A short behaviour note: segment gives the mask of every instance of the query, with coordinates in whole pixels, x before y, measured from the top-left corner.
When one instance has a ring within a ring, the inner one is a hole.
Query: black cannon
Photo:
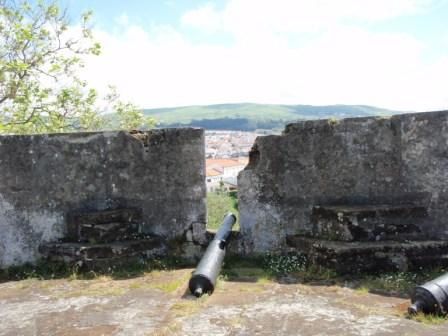
[[[214,290],[217,278],[220,272],[223,260],[225,255],[226,247],[233,226],[237,218],[232,213],[228,213],[224,218],[223,222],[199,263],[189,282],[189,288],[192,294],[198,297],[202,296],[205,292],[211,294]]]
[[[411,298],[412,305],[408,309],[409,314],[413,315],[422,312],[426,314],[435,314],[446,315],[448,312],[448,273],[446,274],[415,288]]]

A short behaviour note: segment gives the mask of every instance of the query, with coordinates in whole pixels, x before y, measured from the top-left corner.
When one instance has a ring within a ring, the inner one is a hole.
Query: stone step
[[[79,224],[79,241],[94,243],[105,243],[117,241],[122,241],[134,239],[139,236],[139,224],[135,223],[109,223],[105,224]]]
[[[148,237],[148,238],[136,240],[97,244],[75,243],[66,242],[62,243],[51,243],[40,246],[39,252],[48,259],[54,261],[63,261],[69,263],[74,263],[79,262],[89,264],[101,264],[103,261],[107,264],[111,264],[125,261],[135,257],[140,258],[149,258],[166,255],[166,246],[163,240],[158,237]]]
[[[286,241],[291,250],[305,254],[311,263],[334,269],[339,273],[380,272],[416,270],[422,267],[430,265],[448,267],[448,241],[409,241],[405,242],[389,241],[367,242],[349,242],[322,240],[300,236],[287,236]]]
[[[340,241],[369,241],[392,240],[400,241],[426,239],[419,225],[427,215],[426,208],[409,204],[391,205],[385,205],[329,206],[318,206],[314,207],[311,215],[312,231],[312,236],[317,238]]]
[[[129,208],[123,208],[119,209],[87,212],[77,212],[71,213],[68,217],[68,227],[69,231],[68,240],[71,241],[100,243],[106,243],[131,239],[137,236],[141,231],[141,221],[142,215],[141,210]]]

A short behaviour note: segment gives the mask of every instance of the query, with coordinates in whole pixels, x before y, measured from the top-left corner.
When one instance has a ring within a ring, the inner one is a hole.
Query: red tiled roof
[[[213,166],[226,168],[224,167],[231,167],[245,165],[247,164],[247,158],[242,158],[245,160],[233,159],[206,159],[206,167],[211,167]]]
[[[206,171],[206,176],[208,177],[221,175],[222,173],[212,168],[207,168]]]

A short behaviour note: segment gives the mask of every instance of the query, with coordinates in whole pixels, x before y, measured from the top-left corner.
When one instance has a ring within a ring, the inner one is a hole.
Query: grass
[[[368,287],[364,286],[360,286],[355,289],[359,294],[366,295],[370,293],[370,289]]]
[[[114,279],[109,276],[102,275],[88,281],[78,281],[70,286],[71,289],[60,292],[57,296],[62,298],[86,296],[92,297],[109,296],[121,296],[132,290],[144,289],[142,290],[156,289],[168,294],[174,293],[188,283],[191,271],[187,269],[185,270],[170,271],[162,270],[154,270],[140,277],[121,281]],[[27,283],[31,280],[23,280],[17,284]],[[46,282],[40,282],[39,287],[43,287],[41,284]],[[20,287],[26,288],[28,285]]]
[[[285,276],[293,276],[297,282],[307,283],[318,282],[331,282],[338,285],[351,287],[361,293],[370,292],[404,297],[408,297],[415,286],[432,280],[446,271],[440,268],[424,269],[414,272],[401,272],[373,274],[362,274],[354,276],[340,275],[329,269],[314,265],[306,265],[303,260],[293,255],[285,256],[279,256],[268,254],[260,257],[227,257],[221,273],[223,281],[245,281],[263,283],[279,280]],[[59,262],[41,262],[36,265],[26,265],[0,270],[0,282],[29,279],[47,280],[52,279],[84,280],[95,279],[105,276],[115,280],[135,278],[150,273],[156,276],[158,271],[177,269],[187,266],[182,260],[171,258],[149,260],[143,263],[131,263],[114,268],[97,272],[84,270]],[[159,284],[155,287],[167,293],[174,292],[184,283],[188,280],[188,273],[185,276]]]
[[[225,269],[223,270],[221,279],[225,281],[245,281],[258,283],[263,284],[272,282],[273,278],[266,270],[260,267],[253,266],[251,267],[233,267],[229,269]]]
[[[277,255],[267,254],[261,258],[247,259],[242,261],[235,258],[229,260],[226,264],[222,272],[224,280],[231,281],[250,281],[260,283],[264,283],[276,281],[281,281],[282,277],[293,275],[297,282],[311,284],[315,283],[336,285],[341,286],[349,286],[355,289],[355,291],[361,295],[367,295],[372,292],[381,294],[405,297],[409,297],[411,292],[416,285],[422,284],[439,276],[446,271],[441,268],[422,269],[415,272],[405,272],[383,273],[375,275],[363,274],[348,277],[337,274],[335,271],[316,265],[307,265],[303,263],[301,258],[297,258],[293,255]],[[418,314],[415,316],[404,315],[420,323],[431,325],[446,323],[448,320],[448,316]]]
[[[144,281],[140,281],[134,282],[129,285],[129,288],[134,289],[148,288],[161,290],[166,293],[173,293],[187,283],[190,276],[190,271],[188,271],[183,274],[176,274],[177,277],[169,277],[169,271],[161,271],[155,270],[150,273],[151,278],[145,278]]]
[[[418,282],[417,279],[417,273],[401,272],[395,273],[388,273],[376,275],[369,275],[362,277],[359,284],[359,288],[363,288],[360,290],[370,291],[370,292],[374,291],[379,292],[392,293],[400,295],[409,295],[409,294]]]
[[[237,221],[234,226],[232,230],[239,230],[239,225],[237,205],[236,195],[234,196],[229,195],[229,193],[225,192],[208,192],[207,195],[207,229],[217,230],[222,223],[224,216],[230,211],[237,216]]]
[[[166,293],[172,293],[174,292],[186,283],[187,283],[189,278],[190,278],[190,274],[186,274],[182,276],[176,279],[175,279],[160,283],[155,283],[149,286],[152,288],[155,288],[161,290]]]
[[[179,334],[182,329],[180,322],[173,321],[168,325],[147,335],[148,336],[172,336],[178,334]]]
[[[317,265],[307,264],[303,256],[291,254],[285,255],[266,254],[258,257],[242,259],[237,257],[226,258],[226,262],[221,273],[224,280],[233,281],[242,281],[263,282],[282,281],[282,278],[287,277],[298,283],[320,283],[351,287],[361,294],[374,293],[403,297],[409,297],[414,287],[424,283],[437,277],[446,272],[443,268],[429,268],[416,271],[372,274],[342,275],[333,270]]]
[[[361,275],[357,281],[358,281],[356,288],[361,291],[377,292],[406,297],[410,296],[413,289],[416,285],[420,285],[441,275],[446,271],[442,268],[434,268],[430,269],[424,269],[413,272],[404,272],[382,273],[375,275]]]
[[[151,259],[140,262],[132,262],[115,267],[95,271],[82,269],[76,265],[71,265],[63,262],[47,261],[40,261],[35,265],[29,264],[25,264],[21,266],[16,266],[0,270],[0,282],[24,280],[29,279],[47,280],[56,279],[83,280],[95,279],[102,276],[106,276],[116,280],[126,279],[138,277],[154,271],[165,270],[178,269],[185,266],[190,265],[180,258],[167,257],[162,259]]]
[[[6,269],[0,269],[0,282],[29,279],[39,279],[44,280],[60,278],[68,278],[73,275],[77,271],[76,267],[70,266],[64,263],[58,262],[52,262],[50,263],[41,261],[35,265],[29,264],[25,264],[21,266],[16,266],[10,267]]]
[[[176,335],[180,333],[182,329],[180,322],[173,321],[168,325],[147,335],[148,336],[171,336]]]
[[[242,281],[258,283],[260,284],[272,282],[275,278],[263,265],[263,258],[259,257],[249,257],[243,258],[235,256],[228,256],[226,260],[221,271],[221,279],[225,281]]]
[[[353,288],[359,295],[365,295],[373,293],[403,297],[408,297],[413,288],[437,277],[445,272],[443,268],[422,269],[415,272],[401,272],[373,274],[362,274],[349,276],[337,274],[332,270],[314,265],[306,265],[301,258],[297,258],[293,255],[278,255],[268,254],[261,256],[244,258],[233,256],[227,257],[222,269],[220,278],[217,284],[218,290],[220,284],[227,281],[246,282],[259,285],[263,285],[275,282],[281,282],[287,277],[289,281],[306,284],[333,285]],[[174,293],[187,283],[190,276],[190,268],[172,275],[167,271],[181,268],[182,264],[179,260],[168,258],[149,261],[145,263],[125,265],[105,272],[84,272],[74,267],[59,263],[40,263],[34,266],[26,265],[19,267],[13,267],[6,270],[0,271],[0,281],[25,280],[17,284],[19,289],[26,289],[35,285],[34,279],[40,280],[65,278],[69,280],[82,279],[95,279],[96,281],[87,283],[81,282],[71,291],[59,293],[62,297],[93,296],[120,296],[133,289],[146,288],[157,289],[167,293]],[[206,304],[205,296],[198,300],[183,300],[172,306],[171,310],[177,316],[187,316],[193,314]],[[417,314],[408,318],[424,324],[437,324],[444,323],[448,320],[445,316]],[[264,286],[243,286],[241,291],[263,291]],[[112,281],[119,279],[140,278],[133,281]],[[142,277],[148,274],[150,278]]]
[[[417,315],[413,316],[409,316],[409,318],[413,320],[421,323],[427,325],[434,325],[446,323],[448,321],[448,317],[439,315],[429,314],[418,313]]]
[[[190,300],[186,299],[183,300],[175,303],[171,306],[170,311],[177,317],[182,317],[189,316],[194,314],[204,307],[206,306],[207,295],[205,295],[199,298]]]
[[[310,265],[301,270],[294,272],[294,273],[301,281],[305,283],[320,282],[326,282],[337,283],[341,281],[340,275],[335,272],[334,270],[316,265]]]
[[[230,269],[228,274],[235,274],[237,277],[242,278],[256,278],[257,282],[262,281],[266,279],[272,279],[272,277],[263,268],[251,267],[235,267],[235,268]]]
[[[298,282],[309,282],[313,281],[333,279],[337,278],[337,274],[331,270],[313,265],[307,266],[303,257],[295,254],[285,255],[278,255],[269,253],[264,255],[242,258],[236,256],[228,257],[224,265],[221,273],[224,280],[233,281],[249,281],[253,282],[264,283],[281,280],[284,276],[294,276]]]
[[[336,118],[332,117],[328,119],[328,124],[332,126],[334,126],[340,123],[340,122],[341,121]]]

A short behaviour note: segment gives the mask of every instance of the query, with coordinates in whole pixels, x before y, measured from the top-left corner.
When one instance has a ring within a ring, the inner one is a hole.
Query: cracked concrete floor
[[[161,272],[153,272],[144,276],[123,280],[112,280],[106,277],[100,277],[93,280],[27,280],[0,284],[0,336],[34,335],[81,335],[86,336],[109,335],[324,335],[364,336],[389,335],[447,336],[448,324],[427,325],[407,319],[403,316],[409,301],[404,299],[375,295],[337,286],[314,286],[299,284],[282,284],[267,281],[253,282],[240,282],[220,281],[214,294],[197,299],[187,294],[187,284],[191,269]]]

